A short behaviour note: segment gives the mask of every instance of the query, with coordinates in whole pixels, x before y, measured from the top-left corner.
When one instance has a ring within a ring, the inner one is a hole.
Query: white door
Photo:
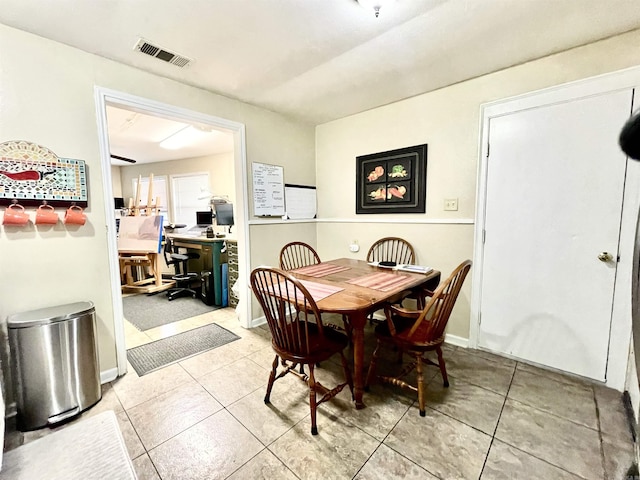
[[[490,119],[486,189],[485,226],[480,303],[479,347],[594,379],[605,380],[621,217],[626,161],[617,144],[618,134],[631,109],[633,91],[629,89],[521,111]],[[601,252],[607,252],[612,259],[598,259]]]

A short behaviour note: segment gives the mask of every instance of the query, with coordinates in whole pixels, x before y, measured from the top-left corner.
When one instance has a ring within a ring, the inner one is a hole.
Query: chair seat
[[[386,321],[377,325],[374,331],[377,338],[388,343],[393,343],[408,351],[427,351],[432,350],[441,345],[444,341],[444,337],[442,337],[425,342],[417,342],[416,340],[408,338],[409,331],[414,324],[416,320],[398,316],[392,317],[396,330],[396,334],[394,337],[390,332],[389,327]]]
[[[278,348],[274,341],[273,347],[277,354],[283,359],[297,363],[317,363],[325,360],[337,353],[342,351],[348,346],[349,342],[348,337],[344,334],[336,330],[326,326],[323,330],[324,335],[320,335],[317,325],[313,323],[309,323],[308,328],[310,351],[314,353],[311,355],[306,354],[299,355],[289,351],[284,351]],[[292,326],[288,324],[287,329],[289,335],[293,335]]]

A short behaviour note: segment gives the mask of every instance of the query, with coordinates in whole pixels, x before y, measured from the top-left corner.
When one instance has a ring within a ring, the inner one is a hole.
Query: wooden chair
[[[373,262],[395,262],[395,264],[415,264],[416,258],[415,252],[411,244],[407,241],[398,237],[385,237],[374,242],[368,251],[366,261],[370,263]],[[423,309],[426,296],[430,296],[432,292],[421,288],[418,290],[406,293],[403,297],[416,299],[419,309]],[[369,323],[374,323],[373,311],[369,316]]]
[[[260,267],[252,271],[250,279],[252,289],[264,312],[272,335],[272,346],[276,354],[272,366],[264,402],[270,404],[270,397],[274,382],[291,372],[308,384],[310,394],[309,399],[311,414],[311,432],[314,436],[318,433],[316,422],[316,410],[318,405],[334,397],[348,384],[353,397],[353,378],[343,351],[348,344],[348,338],[343,334],[323,324],[320,313],[315,302],[305,287],[296,278],[279,269],[264,267]],[[340,354],[346,382],[338,385],[330,390],[316,381],[314,373],[315,364],[328,359],[335,354]],[[309,366],[309,375],[295,370],[298,364]],[[279,362],[282,362],[282,371],[278,373]],[[317,401],[317,393],[324,395]]]
[[[367,254],[367,262],[392,261],[398,264],[415,264],[416,256],[412,245],[404,239],[397,237],[385,237],[376,241],[370,248]]]
[[[411,311],[396,305],[389,305],[385,308],[386,322],[377,326],[375,330],[377,342],[368,373],[365,388],[369,386],[375,377],[384,382],[400,386],[418,392],[419,411],[421,416],[425,416],[425,399],[423,369],[424,363],[439,366],[445,387],[449,387],[445,364],[442,354],[441,346],[444,341],[445,329],[451,313],[465,278],[471,267],[472,261],[466,260],[460,264],[446,280],[440,284],[423,310],[419,311]],[[388,344],[413,357],[414,361],[404,368],[397,377],[376,376],[375,372],[379,351],[383,344]],[[417,373],[417,387],[408,383],[402,378],[415,369]],[[424,353],[435,350],[438,358],[437,364],[424,357]]]
[[[280,254],[280,268],[286,271],[304,267],[309,265],[313,265],[321,263],[320,257],[314,249],[309,245],[303,242],[292,242],[282,247]],[[346,316],[342,314],[342,319],[344,327],[342,330],[346,333],[350,342],[352,337],[351,327]],[[301,364],[301,373],[305,372]]]
[[[310,265],[321,263],[319,256],[315,250],[309,245],[303,242],[290,242],[281,249],[280,256],[280,268],[283,270],[291,270]]]

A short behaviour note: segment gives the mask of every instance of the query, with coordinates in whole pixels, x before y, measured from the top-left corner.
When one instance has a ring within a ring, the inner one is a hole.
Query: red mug
[[[37,210],[35,220],[35,224],[57,224],[58,220],[58,216],[55,211],[53,207],[49,205],[41,205]]]
[[[6,208],[3,219],[3,225],[26,225],[29,221],[29,215],[25,212],[24,207],[18,204],[11,204]]]
[[[80,207],[75,205],[68,208],[65,214],[64,221],[65,224],[69,224],[84,225],[86,221],[86,216],[83,212],[83,209]]]

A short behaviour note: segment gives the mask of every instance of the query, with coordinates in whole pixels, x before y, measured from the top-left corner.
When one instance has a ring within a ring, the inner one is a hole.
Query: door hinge
[[[490,150],[490,145],[488,142],[487,147],[487,151],[486,158],[489,158]]]
[[[486,236],[486,230],[483,229],[482,232],[482,244],[486,243],[485,242]]]

